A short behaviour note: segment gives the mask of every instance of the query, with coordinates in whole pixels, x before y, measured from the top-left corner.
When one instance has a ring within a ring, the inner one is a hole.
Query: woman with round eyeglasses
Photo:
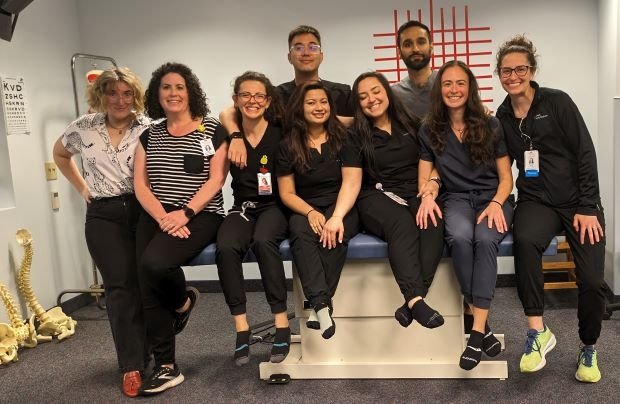
[[[488,116],[480,98],[478,84],[473,73],[463,62],[455,60],[443,65],[439,70],[431,92],[431,108],[420,131],[421,156],[419,167],[419,181],[423,184],[436,167],[443,181],[442,208],[445,225],[445,240],[451,251],[455,272],[465,301],[474,316],[468,343],[459,361],[460,368],[470,370],[477,366],[484,353],[492,358],[501,352],[501,345],[490,329],[487,320],[496,285],[498,245],[510,229],[513,215],[513,203],[506,203],[513,188],[510,159],[507,154],[502,127],[496,118]],[[438,209],[433,197],[422,198],[417,217],[418,223]]]
[[[53,154],[58,168],[87,203],[85,230],[88,249],[103,278],[107,311],[120,370],[123,372],[122,390],[128,397],[135,397],[141,385],[141,373],[145,366],[145,332],[136,261],[136,226],[140,211],[140,206],[134,195],[133,179],[134,173],[134,154],[140,135],[149,124],[149,120],[142,114],[144,106],[143,88],[137,76],[126,67],[103,71],[88,89],[88,101],[92,109],[99,112],[85,115],[72,122],[54,145]],[[80,154],[82,161],[83,175],[79,170],[71,156]]]
[[[559,90],[541,87],[533,80],[538,68],[536,49],[528,38],[518,35],[501,45],[498,51],[496,68],[502,86],[508,95],[497,111],[497,116],[503,125],[508,152],[516,162],[519,173],[517,180],[518,198],[513,227],[515,267],[519,296],[527,318],[528,330],[525,348],[520,364],[521,372],[536,372],[546,365],[546,354],[556,346],[556,338],[543,320],[544,304],[544,288],[541,258],[544,250],[554,236],[563,232],[574,256],[579,293],[578,300],[579,337],[582,343],[578,356],[576,379],[583,382],[598,382],[601,377],[594,345],[599,337],[605,302],[604,286],[605,226],[600,196],[595,149],[586,125],[576,105],[567,94]]]
[[[342,200],[344,194],[358,194],[360,178],[354,170],[341,165],[341,153],[346,137],[346,130],[335,116],[333,100],[324,85],[319,82],[310,82],[299,87],[293,94],[286,121],[287,131],[282,141],[277,164],[278,186],[282,201],[292,212],[289,222],[291,249],[304,294],[313,309],[306,324],[308,328],[320,330],[322,337],[329,340],[336,332],[336,325],[332,317],[333,307],[332,302],[346,258],[348,242],[358,231],[357,211],[354,207],[355,197],[347,201]],[[327,229],[332,229],[330,238]]]
[[[287,312],[287,296],[285,275],[279,245],[288,235],[288,222],[284,207],[279,200],[277,182],[275,176],[275,162],[281,138],[282,109],[276,89],[265,75],[249,70],[235,79],[233,99],[237,124],[241,129],[240,135],[247,150],[247,166],[242,169],[234,165],[230,165],[231,183],[234,199],[233,206],[218,231],[216,256],[219,278],[227,304],[234,319],[237,334],[233,360],[240,366],[249,363],[250,352],[249,348],[251,333],[247,318],[242,261],[250,247],[256,256],[267,300],[275,319],[275,337],[271,351],[270,362],[281,362],[288,355],[290,342],[290,331]]]

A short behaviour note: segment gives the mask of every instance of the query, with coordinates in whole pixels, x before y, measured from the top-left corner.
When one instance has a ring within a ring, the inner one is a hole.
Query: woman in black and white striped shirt
[[[205,95],[196,76],[187,66],[176,63],[166,63],[153,72],[146,94],[147,114],[154,119],[167,118],[154,124],[141,136],[135,159],[135,192],[146,213],[139,219],[137,243],[140,256],[140,277],[148,339],[153,351],[155,366],[151,375],[142,385],[141,394],[148,395],[162,392],[181,383],[184,379],[175,361],[175,335],[183,330],[199,297],[198,290],[186,286],[182,266],[214,240],[224,214],[221,189],[227,174],[227,145],[218,141],[224,138],[219,132],[223,130],[216,119],[206,116],[209,112]]]

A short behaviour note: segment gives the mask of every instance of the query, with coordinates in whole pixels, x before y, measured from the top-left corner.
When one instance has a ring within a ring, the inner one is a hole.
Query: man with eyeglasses
[[[430,106],[430,93],[437,74],[436,70],[432,71],[430,63],[433,52],[432,40],[429,28],[424,24],[415,20],[410,20],[400,26],[398,30],[396,43],[398,54],[407,67],[408,74],[399,82],[393,85],[392,89],[394,93],[411,113],[421,119],[428,113]]]
[[[323,56],[320,33],[313,27],[305,25],[300,25],[290,32],[288,38],[289,51],[288,56],[289,63],[293,66],[295,75],[294,80],[282,84],[277,87],[285,104],[287,103],[296,87],[310,81],[320,81],[328,89],[336,107],[336,112],[338,116],[352,117],[352,109],[350,103],[350,96],[351,90],[349,85],[329,81],[321,79],[319,75],[319,66],[323,60]]]
[[[319,75],[319,67],[323,60],[320,34],[316,28],[306,25],[301,25],[291,30],[288,36],[288,44],[289,48],[288,61],[294,67],[294,80],[278,85],[277,89],[285,107],[293,93],[298,86],[311,81],[320,81],[329,92],[336,107],[336,113],[341,121],[347,126],[351,124],[353,115],[350,100],[351,90],[349,85],[321,79]],[[246,167],[246,150],[242,139],[237,136],[239,129],[232,118],[234,111],[232,107],[224,110],[220,115],[221,124],[230,132],[228,156],[232,163],[241,168]]]

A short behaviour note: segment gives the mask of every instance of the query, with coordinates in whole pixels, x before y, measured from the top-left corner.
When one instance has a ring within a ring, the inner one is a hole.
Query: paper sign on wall
[[[28,102],[27,102],[23,77],[0,77],[0,94],[2,97],[2,103],[5,127],[7,135],[18,134],[31,134],[31,129]]]

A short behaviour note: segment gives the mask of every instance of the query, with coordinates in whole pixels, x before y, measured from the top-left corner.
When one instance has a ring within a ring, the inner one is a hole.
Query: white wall
[[[316,26],[322,33],[325,56],[320,75],[329,80],[351,83],[359,73],[380,67],[373,59],[379,55],[371,48],[379,42],[372,34],[393,30],[393,10],[399,10],[401,24],[405,10],[413,4],[404,0],[350,3],[319,0],[308,2],[261,1],[207,2],[200,0],[106,0],[49,0],[34,2],[21,14],[12,43],[0,42],[0,73],[25,76],[29,94],[34,133],[30,136],[13,136],[8,139],[17,208],[0,213],[0,280],[10,285],[15,294],[11,254],[18,260],[22,253],[13,239],[17,227],[31,228],[35,238],[34,287],[43,306],[54,305],[56,295],[63,289],[88,286],[90,279],[90,263],[83,238],[83,205],[64,179],[49,183],[43,177],[43,162],[51,158],[51,144],[74,115],[69,63],[72,54],[78,52],[110,56],[133,69],[147,82],[152,71],[163,62],[171,60],[186,63],[197,72],[211,101],[212,111],[218,111],[230,103],[231,81],[247,68],[264,72],[276,83],[291,80],[292,70],[286,59],[288,30],[302,23]],[[616,1],[551,0],[547,1],[522,0],[517,7],[513,1],[472,0],[468,5],[471,26],[489,26],[492,43],[486,47],[494,52],[501,42],[518,33],[525,33],[535,42],[540,54],[539,82],[545,86],[561,88],[571,94],[582,112],[601,155],[601,137],[610,133],[610,118],[598,112],[607,96],[596,96],[608,87],[593,74],[605,60],[600,59],[599,46],[608,46],[602,39],[599,21],[611,26],[615,19],[597,7],[615,7]],[[495,76],[489,83],[495,88],[489,94],[496,107],[505,96]],[[435,24],[439,24],[437,8],[456,6],[461,20],[463,3],[435,0]],[[51,212],[48,192],[53,189],[60,192],[61,210]],[[609,199],[610,170],[600,170],[606,185],[604,195]],[[501,273],[512,272],[510,259],[502,260]],[[428,23],[428,1],[414,3],[424,10],[424,17]],[[485,58],[491,73],[494,54]],[[215,271],[209,270],[209,277],[214,279]]]
[[[618,209],[620,188],[616,184],[620,167],[614,158],[614,151],[620,151],[620,142],[614,138],[614,130],[618,131],[620,115],[614,115],[614,96],[620,95],[620,74],[617,69],[618,65],[618,19],[620,11],[616,0],[600,0],[598,14],[598,40],[599,48],[598,57],[599,61],[598,74],[598,97],[599,109],[598,116],[599,125],[598,148],[598,157],[601,191],[607,224],[607,236],[605,276],[608,283],[614,290],[616,294],[620,293],[620,260],[620,244],[619,227],[616,218],[620,219]],[[615,175],[608,175],[614,172],[614,163],[616,167]]]
[[[24,76],[30,109],[33,133],[29,136],[15,135],[8,137],[8,144],[15,195],[15,208],[0,211],[0,281],[8,286],[13,295],[17,299],[15,267],[19,267],[23,253],[21,248],[15,241],[15,231],[19,228],[27,228],[32,232],[34,240],[34,261],[32,267],[33,288],[41,304],[46,308],[53,306],[57,295],[62,289],[86,286],[90,278],[86,270],[90,262],[83,239],[83,217],[82,204],[74,199],[61,181],[46,183],[43,163],[51,159],[51,145],[74,115],[69,62],[72,54],[79,50],[79,32],[76,23],[78,16],[75,0],[34,1],[20,16],[11,42],[0,41],[0,75]],[[50,190],[59,190],[63,193],[60,212],[51,211]],[[0,309],[0,321],[6,321],[4,309]],[[4,129],[0,129],[0,136],[6,137]]]

